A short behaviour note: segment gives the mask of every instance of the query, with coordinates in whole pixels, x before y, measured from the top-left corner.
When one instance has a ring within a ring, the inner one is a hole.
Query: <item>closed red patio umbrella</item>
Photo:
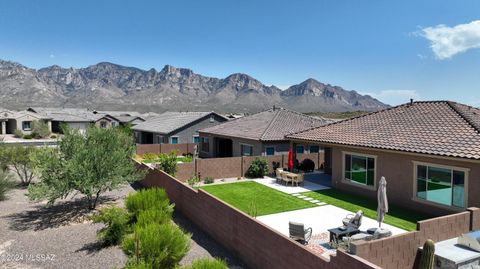
[[[288,165],[289,171],[292,171],[293,169],[293,164],[294,166],[293,161],[292,151],[290,148],[288,155]]]

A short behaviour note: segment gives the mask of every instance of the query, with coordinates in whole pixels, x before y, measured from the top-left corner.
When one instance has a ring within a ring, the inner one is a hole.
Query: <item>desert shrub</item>
[[[151,269],[153,268],[152,264],[150,264],[142,260],[137,261],[134,259],[133,259],[129,261],[124,268],[125,269]]]
[[[268,163],[266,159],[264,158],[258,157],[256,158],[255,158],[246,172],[245,176],[252,178],[256,178],[265,176],[268,172]]]
[[[52,139],[56,139],[58,137],[55,135],[51,135],[50,138]]]
[[[50,133],[51,133],[49,127],[47,123],[43,121],[33,121],[32,124],[32,131],[31,133],[33,138],[39,139],[40,138],[45,138],[49,137]]]
[[[14,187],[15,183],[11,175],[8,170],[6,170],[0,169],[0,201],[5,200],[6,198],[6,193]]]
[[[301,162],[300,167],[300,169],[307,172],[313,171],[315,168],[315,162],[310,159],[305,159]]]
[[[194,260],[190,266],[186,266],[181,268],[182,269],[226,269],[228,268],[226,262],[222,260],[218,259],[201,258],[201,259]]]
[[[34,178],[35,174],[35,165],[34,160],[35,154],[39,151],[38,148],[30,146],[15,145],[13,146],[4,147],[2,151],[2,165],[4,169],[6,164],[19,178],[24,186],[28,186]]]
[[[160,154],[159,156],[158,165],[158,169],[159,169],[172,176],[176,176],[175,175],[177,171],[177,151],[173,151],[168,154]]]
[[[198,184],[198,183],[200,180],[196,175],[192,175],[188,180],[187,178],[187,184],[192,187],[193,187]]]
[[[21,138],[23,137],[23,133],[20,129],[16,129],[14,132],[14,137],[17,138]]]
[[[151,223],[162,224],[167,223],[171,220],[173,211],[168,211],[158,210],[154,208],[154,209],[145,210],[140,212],[137,218],[136,222],[136,226],[144,227]]]
[[[125,200],[125,204],[128,211],[132,216],[135,220],[139,216],[141,212],[152,209],[159,210],[167,214],[172,214],[173,210],[173,203],[171,206],[168,197],[164,189],[156,188],[149,188],[151,189],[146,189],[135,192],[128,195]]]
[[[114,207],[102,208],[98,214],[94,215],[92,219],[94,223],[101,223],[105,224],[105,227],[99,230],[97,233],[98,238],[102,241],[105,246],[117,245],[121,243],[124,237],[128,231],[128,223],[130,219],[128,212],[125,209],[113,206]]]
[[[33,138],[34,137],[30,134],[25,134],[24,136],[23,134],[23,139],[29,140]]]
[[[125,253],[130,256],[134,260],[141,260],[148,264],[151,264],[152,268],[175,268],[188,251],[190,238],[191,235],[183,233],[181,229],[171,223],[159,224],[151,223],[143,227],[139,226],[135,227],[133,235],[126,237],[123,243],[122,247]]]
[[[158,155],[154,153],[148,152],[146,154],[145,152],[142,156],[143,159],[146,160],[156,160],[158,157]]]
[[[214,179],[211,177],[205,177],[204,180],[204,184],[210,184],[214,183]]]

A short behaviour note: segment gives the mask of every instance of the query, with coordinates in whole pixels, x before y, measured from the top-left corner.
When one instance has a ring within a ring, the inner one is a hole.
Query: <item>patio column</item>
[[[5,135],[6,133],[6,123],[7,122],[3,121],[1,123],[1,134]]]
[[[291,144],[292,155],[292,159],[294,163],[294,165],[295,165],[297,157],[296,149],[297,143],[292,141]]]

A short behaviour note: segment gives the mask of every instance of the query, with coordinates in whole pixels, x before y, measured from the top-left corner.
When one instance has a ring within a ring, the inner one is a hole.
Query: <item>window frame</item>
[[[275,147],[276,146],[266,146],[265,149],[265,156],[274,156],[276,152]],[[269,155],[268,153],[268,149],[273,149],[273,154]]]
[[[460,167],[441,164],[425,162],[417,161],[412,161],[413,165],[413,195],[412,199],[413,201],[430,205],[445,209],[462,211],[469,207],[468,204],[468,192],[469,174],[471,170],[470,168]],[[423,166],[427,167],[427,177],[428,175],[428,167],[431,167],[451,170],[452,176],[453,178],[453,171],[458,171],[464,173],[464,207],[460,207],[453,205],[453,192],[452,195],[452,201],[451,205],[447,205],[435,202],[430,200],[424,199],[417,197],[417,186],[418,170],[418,166]]]
[[[240,155],[243,157],[249,157],[254,156],[253,145],[244,143],[240,143]],[[244,155],[243,148],[243,146],[246,146],[251,148],[251,155]]]
[[[32,129],[32,121],[22,121],[22,130],[25,131],[31,131]],[[29,127],[27,128],[25,128],[25,124],[28,123]]]
[[[170,139],[170,144],[179,144],[179,137],[177,136],[171,136]],[[176,143],[173,143],[173,139],[175,138],[176,139]]]
[[[298,144],[295,146],[295,150],[296,154],[305,154],[305,145],[301,145]],[[302,152],[298,152],[298,149],[299,147],[303,148]]]
[[[201,142],[200,136],[198,135],[193,135],[192,138],[192,142],[195,144],[199,145]],[[195,141],[196,138],[198,138],[198,143],[196,142]]]
[[[342,174],[341,178],[343,183],[363,188],[370,190],[376,190],[377,188],[377,175],[378,159],[377,155],[373,155],[369,154],[354,152],[342,151]],[[351,180],[345,178],[345,164],[346,166],[345,159],[346,155],[348,155],[360,157],[366,157],[367,159],[367,166],[368,164],[368,158],[372,158],[374,161],[374,180],[374,184],[372,185],[363,184],[356,181]]]
[[[321,147],[317,145],[309,145],[309,153],[320,153]],[[311,151],[311,148],[314,147],[318,148],[318,151],[314,152]]]

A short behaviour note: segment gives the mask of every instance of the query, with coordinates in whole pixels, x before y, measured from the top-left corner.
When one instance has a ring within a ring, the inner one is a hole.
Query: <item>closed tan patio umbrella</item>
[[[381,227],[381,223],[384,221],[384,217],[387,212],[388,214],[388,201],[386,191],[386,185],[387,183],[385,177],[382,176],[380,181],[379,184],[377,195],[378,202],[377,213],[377,220],[379,223],[379,228]]]

